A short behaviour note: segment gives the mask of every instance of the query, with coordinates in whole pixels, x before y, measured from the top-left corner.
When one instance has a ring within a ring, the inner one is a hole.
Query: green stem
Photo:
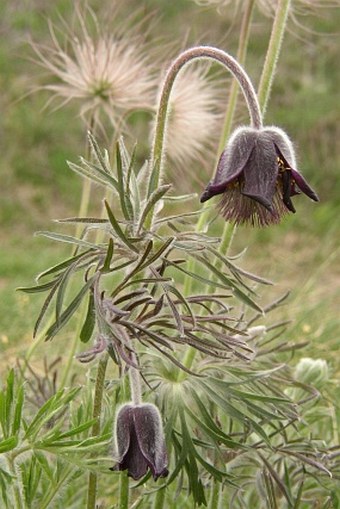
[[[98,365],[97,375],[95,385],[95,389],[93,409],[93,417],[97,421],[93,424],[92,431],[92,436],[98,436],[100,432],[101,423],[100,422],[100,417],[102,408],[102,404],[104,389],[105,376],[108,360],[108,355],[106,352],[101,358]],[[95,509],[96,505],[97,485],[97,474],[92,472],[89,475],[88,486],[87,505],[87,509]]]
[[[127,471],[121,471],[120,474],[120,481],[119,500],[119,504],[118,509],[129,509],[129,480],[128,476]]]
[[[262,113],[264,115],[269,98],[283,39],[290,5],[290,0],[280,0],[277,9],[274,21],[259,87],[258,98]],[[224,254],[228,252],[237,227],[226,222],[221,238],[221,242],[219,247],[219,251]],[[227,137],[231,127],[234,110],[236,106],[236,100],[231,95],[232,103],[228,105],[228,109],[225,119],[225,124],[220,143],[222,146],[223,136]],[[188,347],[183,364],[190,369],[193,363],[196,353],[192,347]],[[244,34],[249,35],[252,6],[252,1],[250,0],[248,5],[249,13],[245,10],[245,17],[249,26],[247,27],[245,18],[243,26]],[[203,210],[196,228],[199,232],[207,220],[207,209]],[[186,278],[184,285],[186,295],[190,294],[192,282],[191,278]],[[247,47],[242,44],[240,39],[239,48],[239,52],[245,59]],[[221,260],[215,260],[217,269],[221,264]],[[189,270],[193,270],[195,266],[189,266]],[[179,379],[184,375],[180,374]]]
[[[67,478],[69,477],[72,472],[72,467],[68,468],[64,468],[62,473],[55,484],[50,482],[48,490],[43,499],[39,504],[39,509],[47,509],[51,507],[51,503],[53,499],[59,495],[62,489],[65,482],[67,482]]]
[[[153,509],[163,509],[164,505],[166,492],[166,487],[159,489],[156,494],[154,501]]]
[[[248,108],[251,120],[251,125],[259,130],[262,126],[262,118],[256,94],[253,86],[247,74],[237,61],[227,53],[220,49],[208,46],[198,46],[187,50],[182,53],[174,60],[167,73],[162,90],[156,120],[155,134],[154,138],[150,164],[151,172],[148,187],[148,196],[150,196],[158,187],[163,167],[165,134],[169,107],[169,102],[171,91],[178,73],[185,65],[194,60],[201,59],[208,59],[213,60],[221,64],[229,70],[237,80],[244,95]],[[146,228],[150,228],[153,220],[153,208],[146,219],[145,224]]]
[[[231,244],[237,229],[237,226],[227,222],[225,225],[222,235],[221,240],[219,247],[219,252],[224,255],[228,254]],[[222,266],[222,262],[219,258],[215,260],[215,265],[218,269]]]
[[[19,487],[20,486],[19,482],[13,482],[12,485],[14,497],[14,508],[17,509],[22,509],[23,505],[22,504],[23,498],[21,495]],[[10,456],[7,458],[9,469],[12,475],[16,478],[18,477],[17,471],[16,471],[14,459]]]
[[[197,351],[194,347],[189,346],[186,350],[184,358],[182,362],[182,363],[186,368],[190,370],[193,364]],[[179,371],[178,378],[177,376],[177,381],[180,382],[184,379],[185,379],[187,375],[184,371]]]
[[[249,40],[249,36],[251,27],[251,23],[255,0],[248,0],[244,13],[241,25],[237,54],[237,59],[240,64],[244,65],[246,58]],[[238,88],[237,80],[233,79],[229,96],[228,106],[226,112],[218,149],[218,158],[224,147],[230,133],[237,102]],[[207,201],[204,205],[196,226],[196,231],[201,231],[204,227],[207,224],[210,212],[210,206]],[[221,249],[228,243],[228,237],[230,230],[230,224],[226,223],[222,236]],[[184,295],[190,295],[192,288],[192,278],[186,277],[184,283]],[[195,261],[191,260],[188,267],[190,271],[194,271],[195,265]],[[190,368],[190,366],[184,365]]]
[[[290,4],[290,0],[280,0],[277,9],[273,25],[270,39],[260,82],[258,94],[259,102],[263,117],[265,113],[271,90],[282,45],[283,37],[285,30]],[[236,226],[232,226],[228,223],[226,223],[219,248],[220,253],[227,253],[232,241],[234,235],[236,231]],[[220,260],[216,260],[216,267],[219,268],[222,262]]]
[[[85,178],[83,181],[82,192],[81,197],[78,214],[79,217],[83,217],[87,215],[88,210],[90,201],[90,197],[92,185],[92,183],[90,179]],[[94,134],[95,128],[95,121],[93,116],[91,116],[88,126],[86,134],[86,141],[85,158],[90,160],[91,155],[90,150],[90,146],[87,133],[88,131]],[[76,237],[80,236],[83,226],[79,223],[76,228]]]
[[[255,0],[249,0],[247,2],[242,20],[236,60],[242,65],[245,63],[248,45],[253,11],[255,3]],[[224,148],[227,140],[231,131],[232,124],[237,102],[238,91],[239,89],[237,80],[233,79],[230,90],[228,104],[226,112],[218,149],[218,158]]]
[[[264,117],[266,111],[267,105],[270,95],[280,53],[290,6],[290,0],[280,0],[278,4],[273,25],[268,48],[258,90],[258,97],[262,113]]]
[[[219,482],[215,479],[214,478],[212,487],[210,491],[210,496],[208,504],[208,508],[211,509],[218,509],[219,505],[220,493],[220,482]]]
[[[72,340],[68,349],[68,354],[60,380],[59,385],[62,388],[67,386],[70,380],[71,369],[73,364],[74,359],[78,343],[80,334],[85,316],[86,311],[87,309],[85,303],[83,302],[80,307],[79,313],[79,317],[77,320],[76,328]]]

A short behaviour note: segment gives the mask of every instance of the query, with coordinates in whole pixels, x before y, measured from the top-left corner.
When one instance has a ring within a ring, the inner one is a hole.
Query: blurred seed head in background
[[[51,100],[60,99],[56,109],[60,108],[71,101],[76,100],[80,101],[80,116],[87,122],[101,122],[103,113],[115,128],[127,114],[137,109],[148,109],[152,107],[153,90],[155,86],[154,74],[151,64],[149,49],[136,29],[132,30],[120,23],[110,24],[120,27],[113,32],[102,27],[93,13],[88,9],[83,13],[78,11],[77,15],[78,27],[77,35],[73,35],[74,27],[66,27],[57,28],[50,23],[51,45],[31,44],[38,58],[37,63],[47,70],[49,75],[55,79],[40,87],[53,93]]]
[[[340,0],[292,0],[290,8],[290,14],[293,20],[296,21],[295,16],[298,15],[305,15],[309,13],[315,13],[320,9],[335,8],[340,6]],[[233,8],[235,14],[241,9],[245,9],[247,2],[243,0],[192,0],[197,4],[201,6],[214,6],[218,9],[225,7]],[[267,16],[274,16],[279,0],[255,0],[256,5],[263,14]],[[300,22],[296,22],[299,26]]]
[[[192,181],[199,178],[198,174],[202,177],[201,167],[208,163],[213,164],[213,153],[217,147],[223,119],[223,113],[225,109],[228,95],[228,83],[225,75],[211,75],[210,66],[199,64],[187,67],[177,78],[170,99],[170,109],[165,142],[167,154],[171,162],[168,166],[176,172],[182,175],[181,186],[185,185],[192,190]],[[195,172],[192,166],[194,161],[199,162],[200,170]],[[192,169],[187,170],[190,164]]]

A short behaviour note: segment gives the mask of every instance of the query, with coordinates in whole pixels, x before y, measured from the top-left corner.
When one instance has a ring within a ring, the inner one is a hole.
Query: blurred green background
[[[293,342],[310,342],[300,355],[325,358],[331,363],[335,386],[340,369],[338,358],[334,355],[339,345],[339,290],[340,284],[339,239],[339,109],[340,97],[338,29],[340,25],[340,10],[325,8],[313,13],[297,16],[296,22],[290,21],[266,118],[267,123],[281,125],[296,142],[300,169],[319,194],[321,203],[315,205],[303,196],[295,200],[297,214],[287,217],[281,224],[260,231],[246,227],[239,228],[232,249],[236,253],[247,247],[247,252],[243,259],[243,266],[275,281],[272,297],[291,289],[290,299],[280,311],[281,318],[293,320],[286,337]],[[51,3],[40,0],[19,0],[0,3],[0,110],[1,185],[0,190],[0,236],[1,246],[0,269],[0,347],[6,354],[3,367],[31,344],[33,325],[42,301],[39,297],[14,292],[17,286],[32,284],[34,276],[50,264],[58,261],[68,249],[33,236],[34,230],[54,228],[51,222],[55,218],[75,215],[79,207],[81,180],[67,168],[66,160],[75,161],[84,151],[85,136],[76,105],[71,104],[54,112],[49,108],[43,109],[50,95],[42,90],[31,93],[32,86],[46,82],[44,73],[34,61],[36,57],[29,43],[31,39],[40,44],[50,40],[47,18],[60,25],[60,16],[67,21],[72,15],[74,2],[62,0]],[[213,7],[200,7],[190,0],[121,0],[120,16],[127,17],[133,13],[141,19],[149,14],[151,26],[148,38],[158,49],[161,61],[163,52],[168,60],[183,48],[196,43],[218,45],[232,54],[236,54],[241,20],[230,6],[218,11]],[[258,83],[270,34],[271,20],[256,8],[246,67],[254,83]],[[105,20],[109,2],[88,1],[100,20]],[[235,119],[244,123],[246,117],[242,108]],[[192,171],[200,171],[196,163]],[[147,137],[140,146],[146,147]],[[217,144],[220,133],[216,133]]]

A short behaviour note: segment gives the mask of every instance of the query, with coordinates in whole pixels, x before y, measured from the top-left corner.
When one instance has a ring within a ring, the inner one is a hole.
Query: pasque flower
[[[135,480],[142,478],[147,472],[149,468],[154,479],[167,476],[168,472],[167,468],[168,460],[160,414],[156,406],[142,402],[141,404],[126,404],[122,406],[118,412],[115,429],[118,458],[118,462],[111,470],[127,470],[129,475]]]
[[[319,201],[318,197],[303,177],[296,169],[296,164],[293,146],[289,138],[284,131],[276,127],[269,127],[258,129],[247,127],[241,127],[234,132],[220,158],[215,177],[208,185],[201,197],[201,203],[218,194],[222,194],[219,208],[224,218],[237,224],[246,223],[263,226],[279,222],[282,216],[288,211],[295,212],[291,197],[302,192],[315,201]]]

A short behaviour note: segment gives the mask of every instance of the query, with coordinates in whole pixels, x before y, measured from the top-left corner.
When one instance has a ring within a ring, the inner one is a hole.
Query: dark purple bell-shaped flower
[[[291,197],[302,192],[315,201],[319,201],[319,198],[303,177],[296,169],[296,164],[293,146],[289,138],[284,131],[276,127],[269,127],[258,129],[247,127],[241,127],[234,132],[220,158],[215,177],[208,185],[201,197],[201,203],[216,195],[222,194],[219,208],[224,218],[237,224],[246,223],[263,226],[279,222],[282,216],[288,211],[295,212]]]
[[[118,458],[117,464],[110,470],[127,470],[129,476],[136,480],[142,478],[150,468],[154,480],[168,475],[167,464],[168,466],[168,460],[163,431],[161,417],[157,407],[151,404],[124,404],[117,413],[115,430]]]

